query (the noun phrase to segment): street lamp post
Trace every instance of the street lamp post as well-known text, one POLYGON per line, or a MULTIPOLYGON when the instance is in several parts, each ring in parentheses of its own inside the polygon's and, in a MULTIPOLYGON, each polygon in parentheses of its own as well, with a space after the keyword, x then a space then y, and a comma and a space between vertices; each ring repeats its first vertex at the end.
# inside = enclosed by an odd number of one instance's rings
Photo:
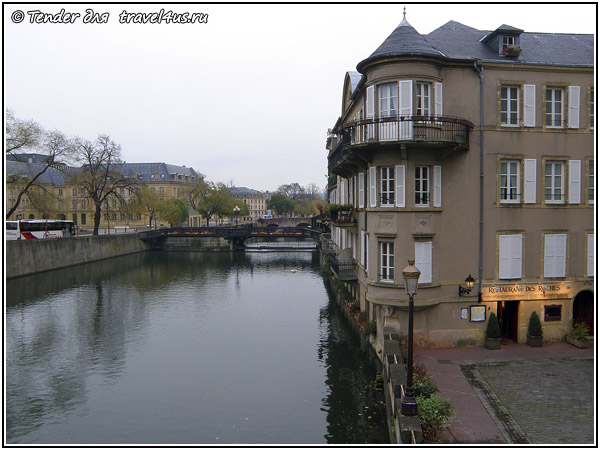
POLYGON ((238 217, 240 210, 240 208, 236 205, 233 209, 235 217, 235 222, 237 228, 238 225, 238 217))
POLYGON ((408 416, 412 416, 417 415, 417 403, 415 398, 412 380, 413 376, 413 327, 414 305, 414 296, 417 292, 417 288, 420 271, 414 266, 415 260, 410 258, 408 261, 409 265, 401 272, 404 279, 406 293, 409 297, 408 339, 407 383, 405 389, 401 402, 401 414, 408 416))

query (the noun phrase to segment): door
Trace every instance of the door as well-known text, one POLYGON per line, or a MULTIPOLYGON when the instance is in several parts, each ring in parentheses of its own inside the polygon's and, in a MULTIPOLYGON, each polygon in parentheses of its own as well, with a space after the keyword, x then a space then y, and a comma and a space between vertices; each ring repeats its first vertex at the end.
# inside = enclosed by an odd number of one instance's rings
POLYGON ((593 308, 594 298, 592 291, 585 290, 577 294, 573 301, 573 325, 584 322, 588 327, 588 334, 593 335, 594 312, 593 308))
POLYGON ((502 338, 510 339, 515 342, 518 342, 518 317, 519 301, 506 301, 502 302, 499 302, 498 309, 498 316, 500 323, 501 334, 502 338))

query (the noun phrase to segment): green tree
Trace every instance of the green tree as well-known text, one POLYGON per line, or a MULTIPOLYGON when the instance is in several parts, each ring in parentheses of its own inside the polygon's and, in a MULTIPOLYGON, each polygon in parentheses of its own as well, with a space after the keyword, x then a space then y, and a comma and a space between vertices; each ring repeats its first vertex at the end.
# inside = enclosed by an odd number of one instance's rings
POLYGON ((290 213, 294 211, 295 205, 296 207, 294 200, 280 193, 276 193, 272 195, 268 205, 269 209, 275 210, 279 214, 285 215, 290 213))
POLYGON ((309 215, 318 214, 319 211, 316 205, 319 203, 317 200, 312 200, 306 197, 297 200, 294 212, 301 215, 309 215))
POLYGON ((147 216, 149 221, 149 225, 152 226, 152 220, 157 218, 164 203, 164 196, 155 192, 148 186, 142 186, 140 189, 136 189, 134 198, 130 206, 132 212, 138 214, 142 214, 147 216))
POLYGON ((200 213, 201 216, 205 219, 208 226, 212 217, 231 212, 228 208, 231 200, 228 189, 225 184, 206 181, 202 175, 199 180, 186 191, 185 196, 190 206, 200 213))
POLYGON ((165 199, 160 206, 160 209, 158 213, 160 217, 166 221, 172 226, 179 226, 187 220, 189 214, 188 212, 188 208, 181 200, 173 198, 165 199))

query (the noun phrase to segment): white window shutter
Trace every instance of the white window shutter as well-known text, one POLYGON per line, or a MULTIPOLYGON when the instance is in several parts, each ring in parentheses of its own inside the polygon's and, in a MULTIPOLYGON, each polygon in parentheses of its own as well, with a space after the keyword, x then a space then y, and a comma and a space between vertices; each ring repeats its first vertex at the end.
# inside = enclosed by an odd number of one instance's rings
MULTIPOLYGON (((374 107, 375 101, 374 103, 375 98, 374 93, 374 86, 369 86, 366 90, 366 119, 374 119, 374 107)), ((367 139, 372 139, 375 137, 374 134, 375 129, 373 124, 367 124, 367 139)))
POLYGON ((352 181, 352 199, 353 199, 352 203, 355 208, 357 207, 357 201, 356 197, 357 193, 357 176, 354 176, 352 181))
POLYGON ((581 160, 569 160, 569 185, 568 202, 571 204, 579 204, 581 201, 581 160))
POLYGON ((365 256, 364 251, 365 245, 364 247, 365 239, 365 233, 362 229, 360 232, 360 262, 363 267, 364 267, 365 263, 365 256))
POLYGON ((405 207, 405 165, 396 165, 396 190, 395 194, 396 200, 396 207, 405 207))
POLYGON ((515 278, 517 279, 522 277, 522 248, 523 236, 519 234, 520 235, 513 235, 511 241, 511 278, 515 278))
POLYGON ((524 203, 529 204, 536 203, 536 159, 524 159, 524 203))
MULTIPOLYGON (((398 82, 399 86, 399 115, 402 117, 411 117, 413 109, 413 101, 412 97, 413 91, 412 84, 412 80, 403 80, 398 82)), ((400 139, 412 139, 413 133, 412 121, 408 120, 400 121, 400 139)))
POLYGON ((524 112, 523 123, 525 127, 535 127, 535 121, 536 117, 535 112, 535 85, 524 85, 524 112))
POLYGON ((522 277, 522 234, 516 235, 499 235, 499 279, 517 279, 522 277))
POLYGON ((358 207, 360 208, 364 208, 364 196, 365 178, 365 174, 366 173, 362 172, 358 174, 358 207))
POLYGON ((442 207, 442 191, 441 170, 441 166, 433 166, 433 207, 442 207))
POLYGON ((434 114, 437 116, 442 116, 443 114, 443 102, 442 83, 436 82, 434 85, 435 105, 434 114))
POLYGON ((415 242, 415 266, 421 273, 418 282, 419 284, 432 282, 432 242, 431 241, 427 242, 415 242))
POLYGON ((377 207, 376 186, 376 176, 377 168, 374 166, 369 168, 369 207, 377 207))
POLYGON ((365 262, 364 267, 367 275, 368 275, 369 265, 369 250, 368 252, 369 246, 369 235, 365 233, 365 241, 364 252, 365 262))
POLYGON ((556 236, 555 240, 556 244, 556 256, 555 277, 566 277, 566 254, 567 234, 560 234, 556 236))
POLYGON ((595 249, 594 234, 588 234, 587 237, 587 276, 592 277, 595 275, 595 259, 594 257, 595 253, 595 249))
POLYGON ((340 204, 345 204, 345 183, 342 179, 340 182, 340 204))
POLYGON ((366 90, 366 118, 373 118, 374 116, 374 86, 369 86, 366 90))
POLYGON ((544 278, 550 278, 555 276, 555 244, 554 235, 546 235, 544 245, 544 278))
POLYGON ((568 128, 579 128, 579 119, 580 97, 580 86, 569 86, 569 101, 568 124, 568 128))

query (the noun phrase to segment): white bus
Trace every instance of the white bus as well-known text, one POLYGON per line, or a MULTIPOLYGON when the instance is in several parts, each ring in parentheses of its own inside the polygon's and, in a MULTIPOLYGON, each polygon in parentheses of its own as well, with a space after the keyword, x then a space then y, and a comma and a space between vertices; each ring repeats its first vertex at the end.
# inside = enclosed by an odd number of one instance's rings
POLYGON ((72 221, 60 220, 20 220, 16 221, 6 221, 6 240, 39 239, 73 237, 75 233, 74 223, 72 221))

